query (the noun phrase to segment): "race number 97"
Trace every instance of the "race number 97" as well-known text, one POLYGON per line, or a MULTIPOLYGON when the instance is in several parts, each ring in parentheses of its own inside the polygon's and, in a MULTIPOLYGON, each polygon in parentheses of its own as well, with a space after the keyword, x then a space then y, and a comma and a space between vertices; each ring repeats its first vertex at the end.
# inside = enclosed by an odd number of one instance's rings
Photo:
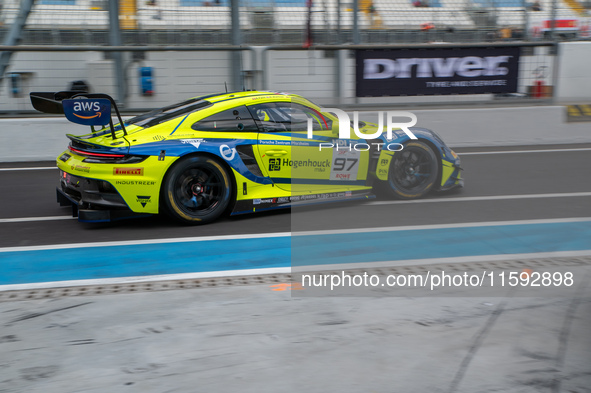
POLYGON ((338 157, 340 158, 335 158, 333 165, 334 170, 337 171, 350 171, 355 165, 358 161, 358 159, 356 158, 346 158, 338 157), (347 167, 347 169, 344 168, 347 167))

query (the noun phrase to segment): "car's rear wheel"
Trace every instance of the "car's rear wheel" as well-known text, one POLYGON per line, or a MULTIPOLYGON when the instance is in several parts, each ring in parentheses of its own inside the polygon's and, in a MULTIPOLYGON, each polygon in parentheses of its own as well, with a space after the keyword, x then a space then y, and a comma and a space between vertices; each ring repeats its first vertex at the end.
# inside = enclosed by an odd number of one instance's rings
POLYGON ((436 155, 428 145, 419 141, 412 141, 405 144, 402 150, 394 154, 390 167, 388 175, 388 189, 391 195, 401 199, 413 199, 422 197, 429 193, 433 188, 438 177, 438 160, 436 155))
POLYGON ((165 209, 169 215, 176 219, 189 224, 203 224, 211 222, 220 217, 226 210, 232 199, 232 183, 229 173, 223 165, 211 157, 203 156, 192 156, 180 160, 166 175, 163 188, 163 200, 165 209))

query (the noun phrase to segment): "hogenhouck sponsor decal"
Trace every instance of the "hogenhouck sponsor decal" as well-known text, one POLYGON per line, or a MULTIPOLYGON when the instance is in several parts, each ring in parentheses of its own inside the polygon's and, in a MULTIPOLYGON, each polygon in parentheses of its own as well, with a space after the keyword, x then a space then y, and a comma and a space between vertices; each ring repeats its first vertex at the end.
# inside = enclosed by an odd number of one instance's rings
POLYGON ((492 47, 488 48, 438 48, 432 49, 356 50, 356 93, 358 97, 413 95, 476 94, 517 92, 520 49, 519 47, 492 47))

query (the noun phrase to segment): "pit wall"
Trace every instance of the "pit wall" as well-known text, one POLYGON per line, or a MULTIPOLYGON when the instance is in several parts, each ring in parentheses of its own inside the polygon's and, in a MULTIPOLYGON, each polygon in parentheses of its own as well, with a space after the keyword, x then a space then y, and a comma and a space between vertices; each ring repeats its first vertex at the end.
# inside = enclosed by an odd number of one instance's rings
POLYGON ((591 42, 572 42, 570 43, 561 43, 559 47, 557 71, 558 79, 556 90, 556 98, 557 102, 578 102, 591 103, 591 42))
MULTIPOLYGON (((321 50, 297 51, 266 50, 262 47, 249 47, 242 51, 240 68, 243 72, 246 88, 281 91, 299 94, 322 105, 357 104, 383 105, 388 104, 395 105, 479 102, 484 104, 494 98, 490 95, 473 95, 423 96, 355 98, 355 61, 353 52, 346 50, 334 52, 321 50)), ((168 52, 147 52, 134 59, 130 53, 125 53, 124 72, 127 85, 124 89, 125 101, 119 105, 125 110, 142 110, 164 106, 196 96, 222 92, 232 81, 232 55, 226 51, 189 52, 172 51, 168 52), (150 67, 152 71, 152 94, 143 94, 140 79, 141 67, 150 67)), ((11 78, 6 78, 0 86, 0 114, 33 112, 28 94, 33 91, 60 91, 68 89, 72 81, 85 80, 94 92, 110 94, 119 100, 113 69, 113 61, 105 58, 103 53, 88 51, 84 52, 14 52, 7 74, 20 74, 18 93, 14 93, 11 78)), ((536 46, 523 55, 520 67, 518 92, 527 93, 539 80, 554 92, 554 104, 570 102, 591 104, 591 74, 588 69, 591 62, 591 42, 559 43, 557 58, 550 46, 536 46)))

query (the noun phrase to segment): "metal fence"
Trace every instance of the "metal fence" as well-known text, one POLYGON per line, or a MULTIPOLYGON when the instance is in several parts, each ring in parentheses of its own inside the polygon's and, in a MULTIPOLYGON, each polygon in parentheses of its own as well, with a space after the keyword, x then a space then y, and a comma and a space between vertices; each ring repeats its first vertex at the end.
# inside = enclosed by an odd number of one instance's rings
MULTIPOLYGON (((505 40, 567 39, 588 39, 589 35, 591 0, 310 0, 239 0, 94 0, 36 0, 26 20, 26 25, 20 37, 23 44, 56 45, 104 45, 109 43, 109 32, 112 27, 109 16, 109 1, 117 1, 122 41, 123 45, 232 45, 232 29, 240 29, 242 43, 250 45, 304 44, 310 36, 312 44, 384 44, 438 42, 476 42, 505 40), (238 14, 239 25, 232 22, 232 11, 238 14)), ((0 0, 0 39, 5 39, 24 2, 31 0, 0 0)))

